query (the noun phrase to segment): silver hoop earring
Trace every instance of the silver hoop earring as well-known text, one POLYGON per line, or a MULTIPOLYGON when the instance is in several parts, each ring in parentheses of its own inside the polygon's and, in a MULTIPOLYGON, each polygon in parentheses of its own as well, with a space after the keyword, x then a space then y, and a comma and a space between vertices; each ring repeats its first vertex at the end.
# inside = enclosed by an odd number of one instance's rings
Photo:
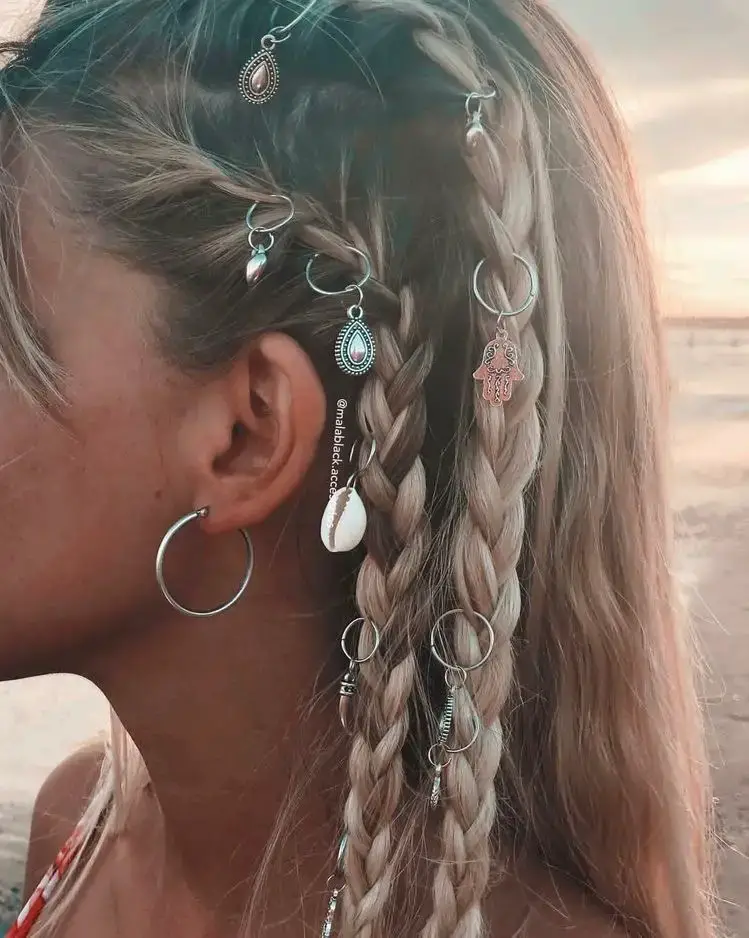
POLYGON ((250 536, 246 529, 240 527, 239 532, 244 540, 246 551, 246 567, 239 589, 229 601, 213 609, 202 611, 190 609, 184 606, 175 599, 166 585, 163 568, 166 554, 172 540, 179 531, 194 521, 206 517, 209 512, 209 508, 202 508, 191 513, 180 519, 171 526, 164 536, 159 547, 156 558, 156 578, 162 593, 171 606, 184 615, 199 618, 207 618, 216 616, 228 610, 238 602, 246 590, 250 582, 254 567, 254 550, 250 536))
POLYGON ((306 277, 310 289, 319 295, 329 297, 342 296, 349 293, 357 293, 357 299, 347 310, 348 322, 340 331, 335 344, 335 356, 337 365, 343 373, 352 376, 359 376, 369 372, 375 360, 375 347, 374 338, 364 319, 363 296, 363 288, 372 276, 371 260, 363 251, 349 245, 349 249, 364 261, 364 271, 360 279, 341 290, 330 291, 319 287, 312 278, 312 268, 316 259, 320 257, 319 253, 312 256, 306 267, 306 277))
POLYGON ((251 256, 246 266, 246 281, 249 286, 255 286, 263 275, 268 263, 268 254, 275 244, 275 233, 290 224, 295 215, 295 206, 291 199, 286 195, 279 196, 288 204, 289 209, 286 217, 274 225, 254 225, 253 216, 260 203, 253 203, 248 210, 246 217, 246 223, 249 230, 248 242, 252 250, 251 256))

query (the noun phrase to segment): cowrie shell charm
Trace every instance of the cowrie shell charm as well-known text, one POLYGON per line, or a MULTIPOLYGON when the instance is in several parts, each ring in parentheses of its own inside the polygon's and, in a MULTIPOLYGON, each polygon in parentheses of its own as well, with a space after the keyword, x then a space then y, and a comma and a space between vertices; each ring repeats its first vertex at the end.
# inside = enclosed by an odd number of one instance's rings
POLYGON ((347 485, 336 492, 329 500, 321 520, 321 538, 326 549, 332 553, 352 551, 361 544, 366 530, 367 522, 366 507, 353 485, 347 485))

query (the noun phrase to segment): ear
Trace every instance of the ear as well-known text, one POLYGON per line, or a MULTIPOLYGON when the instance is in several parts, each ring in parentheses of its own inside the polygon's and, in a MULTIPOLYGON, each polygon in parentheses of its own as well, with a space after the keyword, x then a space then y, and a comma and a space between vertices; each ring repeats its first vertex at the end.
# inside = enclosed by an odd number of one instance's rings
POLYGON ((209 513, 203 524, 207 531, 216 533, 260 523, 282 505, 300 486, 314 460, 325 423, 326 401, 324 389, 312 361, 296 341, 283 333, 267 333, 258 338, 235 360, 230 369, 204 389, 187 421, 185 440, 195 475, 195 508, 208 507, 209 513))

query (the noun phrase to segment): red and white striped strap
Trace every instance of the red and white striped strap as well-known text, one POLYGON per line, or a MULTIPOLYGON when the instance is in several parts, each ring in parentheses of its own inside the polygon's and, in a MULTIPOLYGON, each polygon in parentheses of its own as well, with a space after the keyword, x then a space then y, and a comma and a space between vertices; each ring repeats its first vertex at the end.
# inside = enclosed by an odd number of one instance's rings
POLYGON ((60 881, 78 854, 83 844, 84 838, 81 829, 76 829, 60 850, 51 866, 39 884, 18 916, 15 923, 7 934, 5 938, 27 938, 33 926, 39 919, 44 909, 49 902, 60 881))

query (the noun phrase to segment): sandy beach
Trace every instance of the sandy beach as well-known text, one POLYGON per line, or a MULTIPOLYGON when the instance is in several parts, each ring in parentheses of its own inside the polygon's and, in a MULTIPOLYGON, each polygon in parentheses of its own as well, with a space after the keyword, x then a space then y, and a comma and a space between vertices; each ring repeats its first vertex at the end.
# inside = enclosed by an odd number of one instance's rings
MULTIPOLYGON (((682 326, 669 329, 674 389, 673 449, 676 472, 674 498, 679 540, 679 575, 704 647, 708 672, 705 692, 710 723, 721 858, 720 907, 729 938, 748 938, 749 924, 749 582, 749 329, 682 326)), ((76 746, 100 732, 107 723, 107 706, 97 691, 83 681, 67 676, 56 676, 0 686, 0 926, 18 900, 31 806, 37 789, 50 769, 76 746)))
POLYGON ((718 833, 721 848, 720 909, 727 928, 726 938, 748 938, 749 929, 749 329, 678 328, 671 332, 672 369, 675 381, 673 448, 676 471, 674 496, 680 552, 679 569, 706 658, 706 701, 711 730, 711 751, 714 773, 718 833))

